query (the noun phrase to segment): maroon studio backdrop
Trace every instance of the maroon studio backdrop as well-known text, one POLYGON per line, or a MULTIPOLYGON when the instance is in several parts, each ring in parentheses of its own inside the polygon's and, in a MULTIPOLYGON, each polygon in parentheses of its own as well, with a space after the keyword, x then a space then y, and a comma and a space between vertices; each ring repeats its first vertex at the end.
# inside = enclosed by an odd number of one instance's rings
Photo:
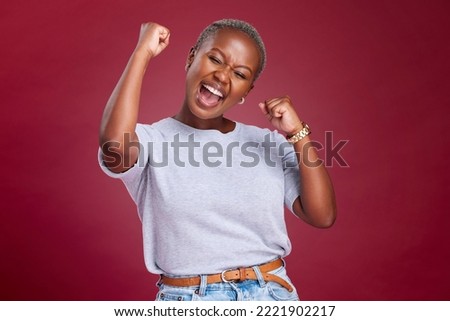
POLYGON ((270 126, 260 113, 256 103, 275 96, 290 94, 301 117, 311 125, 314 139, 325 145, 326 132, 332 133, 328 148, 320 150, 322 157, 332 161, 328 168, 334 182, 338 204, 338 220, 333 228, 326 230, 315 229, 285 212, 294 251, 287 259, 290 274, 303 300, 450 300, 449 191, 448 149, 449 65, 449 5, 447 1, 240 1, 229 0, 224 2, 167 0, 161 1, 57 0, 31 1, 18 0, 3 3, 0 10, 1 48, 0 52, 1 142, 0 300, 153 300, 156 293, 157 276, 147 273, 143 262, 141 228, 135 206, 121 182, 106 177, 97 166, 98 130, 103 108, 135 45, 141 22, 154 21, 171 28, 171 42, 166 51, 151 62, 144 82, 140 114, 140 122, 152 122, 176 113, 183 99, 185 58, 201 29, 214 20, 231 17, 247 20, 258 28, 267 46, 268 66, 244 105, 235 107, 227 116, 236 120, 264 127, 270 126), (342 166, 332 154, 333 145, 335 150, 348 166, 342 166))

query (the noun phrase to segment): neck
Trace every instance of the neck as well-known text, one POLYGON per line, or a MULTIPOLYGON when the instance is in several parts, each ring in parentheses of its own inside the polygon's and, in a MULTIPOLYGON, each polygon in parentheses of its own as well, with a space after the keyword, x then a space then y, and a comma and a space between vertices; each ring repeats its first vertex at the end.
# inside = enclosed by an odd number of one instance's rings
POLYGON ((204 130, 205 129, 215 129, 223 133, 226 133, 234 130, 235 126, 234 122, 226 118, 221 115, 217 117, 209 119, 204 119, 200 118, 193 114, 187 106, 183 105, 181 109, 173 118, 191 127, 204 130))

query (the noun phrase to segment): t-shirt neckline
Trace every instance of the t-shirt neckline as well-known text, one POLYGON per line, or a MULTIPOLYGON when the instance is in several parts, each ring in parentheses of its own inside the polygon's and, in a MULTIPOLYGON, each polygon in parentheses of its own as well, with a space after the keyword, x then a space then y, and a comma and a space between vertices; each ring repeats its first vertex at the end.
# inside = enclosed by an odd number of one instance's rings
POLYGON ((180 126, 190 130, 193 131, 205 133, 209 132, 211 133, 215 133, 223 135, 233 135, 237 133, 240 129, 242 123, 232 120, 235 124, 235 128, 232 130, 226 133, 222 133, 222 132, 216 129, 199 129, 186 124, 172 117, 168 117, 169 121, 175 122, 176 123, 180 126))

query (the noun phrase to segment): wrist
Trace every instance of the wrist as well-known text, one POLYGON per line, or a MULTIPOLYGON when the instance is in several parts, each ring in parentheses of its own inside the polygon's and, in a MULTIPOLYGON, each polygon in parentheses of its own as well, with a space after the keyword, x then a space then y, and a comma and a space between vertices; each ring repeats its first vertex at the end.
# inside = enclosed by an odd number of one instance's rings
POLYGON ((153 58, 154 54, 145 48, 141 47, 138 47, 134 50, 133 55, 137 58, 143 60, 147 62, 151 59, 153 58))
POLYGON ((310 128, 306 123, 302 122, 301 125, 302 128, 296 132, 292 135, 289 135, 286 137, 289 143, 294 144, 300 141, 306 137, 307 136, 311 134, 311 132, 310 128))
POLYGON ((300 121, 300 123, 294 127, 294 129, 292 131, 286 132, 286 137, 289 138, 293 136, 299 132, 304 128, 306 124, 302 121, 300 121))

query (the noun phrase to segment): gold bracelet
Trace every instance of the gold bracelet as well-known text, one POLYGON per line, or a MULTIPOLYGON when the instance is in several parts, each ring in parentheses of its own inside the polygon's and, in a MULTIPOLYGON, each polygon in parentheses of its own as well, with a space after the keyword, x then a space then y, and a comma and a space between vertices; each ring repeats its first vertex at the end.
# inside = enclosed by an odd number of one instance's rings
POLYGON ((289 137, 287 137, 287 139, 289 143, 294 144, 301 140, 305 137, 311 134, 311 132, 310 128, 306 123, 302 122, 302 124, 303 128, 300 131, 293 135, 289 137))

